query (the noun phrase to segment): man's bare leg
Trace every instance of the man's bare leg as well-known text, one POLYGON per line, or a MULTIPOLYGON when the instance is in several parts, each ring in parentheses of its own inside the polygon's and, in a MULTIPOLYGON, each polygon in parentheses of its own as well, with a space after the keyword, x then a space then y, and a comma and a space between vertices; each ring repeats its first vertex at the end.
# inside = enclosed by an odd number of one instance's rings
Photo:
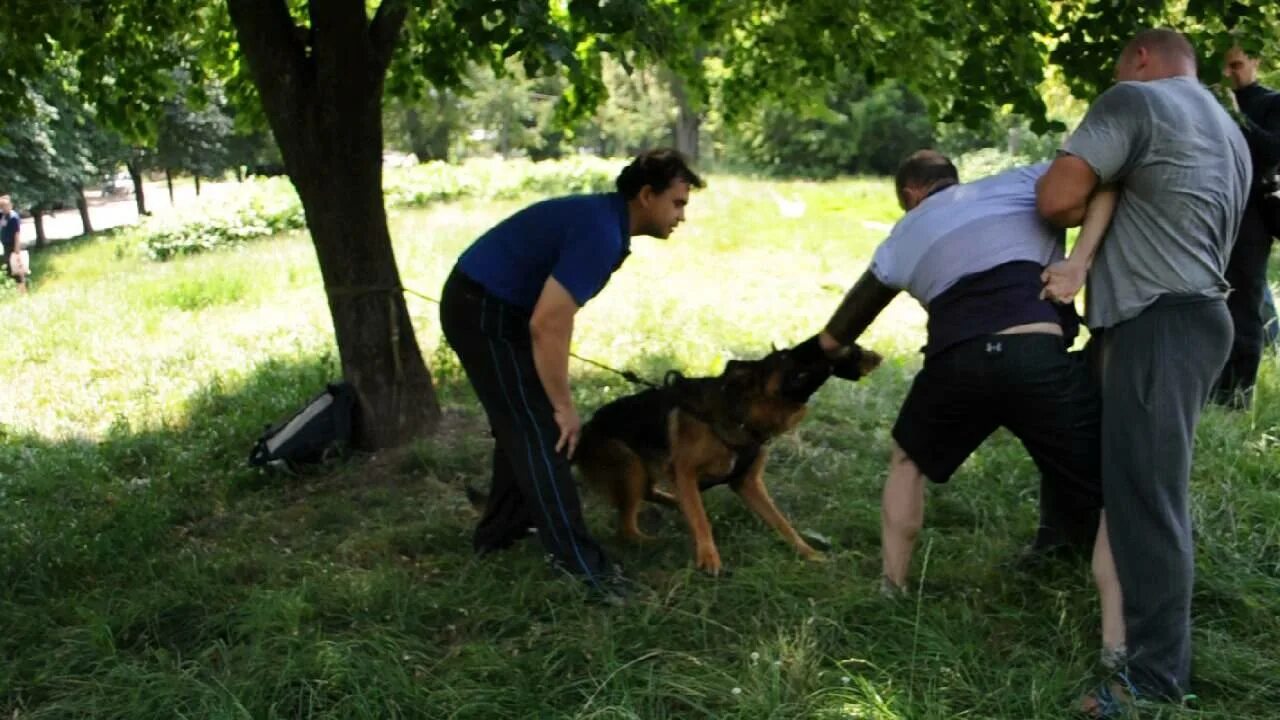
POLYGON ((1110 546, 1107 530, 1105 510, 1101 516, 1092 559, 1093 574, 1099 591, 1102 625, 1102 656, 1104 664, 1122 665, 1125 651, 1125 632, 1123 612, 1123 596, 1110 546))
POLYGON ((882 546, 884 579, 892 591, 905 589, 915 542, 923 525, 924 507, 924 476, 917 466, 898 445, 894 442, 888 475, 882 497, 882 546))

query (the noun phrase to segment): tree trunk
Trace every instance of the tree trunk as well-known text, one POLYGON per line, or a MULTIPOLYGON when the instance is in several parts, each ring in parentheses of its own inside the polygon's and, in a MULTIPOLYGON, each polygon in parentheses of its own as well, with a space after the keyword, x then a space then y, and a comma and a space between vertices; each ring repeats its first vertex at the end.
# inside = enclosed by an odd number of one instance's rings
POLYGON ((678 107, 678 114, 672 129, 675 148, 695 163, 699 159, 700 149, 699 137, 701 121, 701 117, 693 107, 684 80, 672 72, 671 77, 671 91, 678 107))
POLYGON ((363 0, 311 0, 309 34, 295 28, 283 0, 229 0, 230 14, 289 175, 301 199, 321 269, 344 376, 354 387, 358 402, 354 445, 367 450, 399 446, 434 429, 441 415, 431 378, 420 352, 403 295, 383 206, 381 100, 386 68, 409 6, 401 0, 384 0, 370 24, 363 0))
POLYGON ((193 174, 195 189, 196 196, 199 197, 201 193, 201 183, 200 176, 197 172, 193 174))
POLYGON ((149 215, 146 208, 142 174, 140 166, 136 160, 131 160, 125 164, 134 186, 135 200, 139 217, 149 215))
POLYGON ((174 206, 175 202, 172 172, 170 168, 166 167, 165 170, 165 176, 168 194, 171 206, 174 206))
POLYGON ((90 218, 87 200, 82 186, 76 186, 77 195, 76 200, 76 205, 79 212, 82 223, 83 231, 83 235, 89 235, 94 232, 90 218))
POLYGON ((242 166, 237 163, 234 167, 234 175, 237 182, 239 183, 243 182, 244 177, 243 174, 242 166))
POLYGON ((43 208, 32 208, 31 215, 36 233, 36 248, 44 248, 48 241, 45 229, 43 223, 43 208))

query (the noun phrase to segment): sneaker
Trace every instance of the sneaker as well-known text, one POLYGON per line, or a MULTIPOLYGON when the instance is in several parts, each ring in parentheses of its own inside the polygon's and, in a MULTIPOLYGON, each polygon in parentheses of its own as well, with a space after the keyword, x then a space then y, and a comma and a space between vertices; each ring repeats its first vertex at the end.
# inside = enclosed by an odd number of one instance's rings
POLYGON ((629 606, 636 599, 638 586, 624 576, 615 567, 615 571, 602 578, 599 578, 597 582, 588 586, 588 602, 618 608, 629 606))

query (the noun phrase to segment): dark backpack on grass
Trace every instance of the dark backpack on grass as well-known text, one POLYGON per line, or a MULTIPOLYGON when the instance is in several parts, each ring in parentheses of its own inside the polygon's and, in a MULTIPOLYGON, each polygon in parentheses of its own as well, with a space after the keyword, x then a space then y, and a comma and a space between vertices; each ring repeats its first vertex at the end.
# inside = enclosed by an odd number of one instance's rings
POLYGON ((354 403, 354 394, 350 385, 344 382, 328 384, 326 391, 317 396, 293 416, 276 425, 267 427, 250 452, 249 464, 256 467, 275 466, 294 471, 301 465, 316 464, 339 458, 345 454, 351 438, 354 403))

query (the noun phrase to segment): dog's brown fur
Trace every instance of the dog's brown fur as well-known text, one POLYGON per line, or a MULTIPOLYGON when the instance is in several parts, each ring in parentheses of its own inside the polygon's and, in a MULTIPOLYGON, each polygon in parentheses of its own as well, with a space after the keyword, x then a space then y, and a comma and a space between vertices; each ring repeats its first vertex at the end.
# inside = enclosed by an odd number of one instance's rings
MULTIPOLYGON (((822 558, 795 530, 771 498, 763 481, 769 441, 795 427, 805 415, 807 398, 832 374, 828 363, 800 362, 785 349, 755 361, 732 361, 721 376, 706 378, 669 378, 664 387, 624 397, 601 408, 583 430, 575 461, 587 485, 602 491, 619 512, 618 532, 625 540, 647 541, 637 522, 644 500, 680 508, 693 535, 696 567, 717 575, 723 565, 701 497, 703 489, 727 483, 750 509, 781 534, 805 558, 815 560, 822 558), (659 488, 663 483, 674 490, 674 495, 659 488)), ((858 348, 857 368, 864 374, 875 368, 882 358, 874 353, 858 348)))

